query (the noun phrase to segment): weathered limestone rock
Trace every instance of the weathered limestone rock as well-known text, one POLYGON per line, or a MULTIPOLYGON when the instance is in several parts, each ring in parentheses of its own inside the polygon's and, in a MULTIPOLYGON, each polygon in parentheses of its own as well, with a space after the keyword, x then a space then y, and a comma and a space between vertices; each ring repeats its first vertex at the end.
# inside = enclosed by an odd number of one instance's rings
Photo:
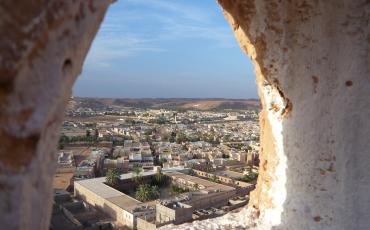
MULTIPOLYGON (((289 0, 282 1, 260 0, 219 0, 227 19, 230 23, 241 46, 255 63, 257 82, 263 106, 261 114, 261 168, 257 189, 253 193, 249 208, 237 214, 229 214, 224 217, 177 226, 164 227, 174 229, 236 229, 241 228, 276 229, 367 229, 370 224, 370 169, 368 171, 370 142, 370 78, 369 35, 370 3, 366 0, 289 0)), ((0 125, 0 222, 3 229, 47 229, 50 214, 52 172, 54 167, 52 154, 55 145, 64 107, 69 96, 72 85, 81 68, 83 60, 110 1, 106 0, 42 1, 25 1, 3 0, 0 4, 0 125)))
POLYGON ((48 229, 51 209, 52 195, 51 182, 54 171, 54 157, 55 146, 58 136, 58 130, 63 118, 65 105, 71 93, 71 88, 76 76, 80 73, 83 62, 91 42, 97 31, 110 1, 106 0, 76 0, 72 1, 56 0, 45 1, 41 0, 28 1, 2 0, 0 4, 0 128, 0 229, 48 229))
POLYGON ((163 229, 219 229, 244 228, 293 230, 302 229, 357 229, 370 229, 370 171, 368 165, 370 161, 369 151, 370 147, 370 76, 369 37, 370 2, 365 0, 330 0, 326 1, 308 0, 284 1, 256 0, 218 0, 241 46, 254 62, 258 88, 263 107, 260 117, 261 133, 260 172, 257 188, 252 194, 250 205, 238 215, 229 215, 219 218, 175 227, 171 226, 163 229))

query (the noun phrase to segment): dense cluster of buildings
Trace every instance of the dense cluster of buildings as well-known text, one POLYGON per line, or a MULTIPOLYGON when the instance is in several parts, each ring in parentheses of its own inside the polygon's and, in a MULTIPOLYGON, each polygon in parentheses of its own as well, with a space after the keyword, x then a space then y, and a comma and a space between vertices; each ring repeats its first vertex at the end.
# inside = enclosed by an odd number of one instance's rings
MULTIPOLYGON (((171 183, 189 191, 185 193, 165 199, 160 199, 153 201, 145 202, 141 202, 132 197, 113 188, 105 183, 105 177, 76 181, 74 184, 74 193, 76 197, 99 209, 111 217, 119 224, 135 229, 140 229, 144 230, 153 229, 164 224, 179 224, 184 222, 193 220, 193 213, 212 208, 222 208, 224 210, 229 210, 240 206, 235 206, 230 200, 241 195, 238 191, 238 187, 234 187, 214 182, 174 170, 163 171, 163 173, 171 179, 171 183)), ((128 187, 132 186, 132 181, 133 173, 121 174, 120 181, 120 187, 128 187)), ((155 175, 156 171, 143 171, 141 177, 148 180, 155 175)), ((244 191, 244 195, 248 192, 253 189, 253 185, 249 184, 248 191, 244 191)))
POLYGON ((221 112, 207 111, 192 111, 180 112, 164 110, 152 110, 140 109, 104 112, 91 109, 81 109, 68 116, 72 118, 65 122, 62 131, 57 159, 59 168, 54 179, 58 194, 64 189, 70 192, 73 202, 67 207, 82 203, 86 207, 90 207, 110 219, 113 226, 124 226, 134 229, 150 230, 168 224, 175 224, 222 215, 233 209, 241 207, 248 202, 248 194, 254 187, 258 173, 259 131, 256 111, 221 112), (133 183, 133 171, 138 168, 141 172, 141 177, 149 183, 159 167, 172 185, 182 189, 183 193, 159 198, 148 202, 141 202, 130 194, 124 192, 125 188, 135 187, 133 183), (105 176, 113 168, 120 173, 120 189, 107 185, 105 176))

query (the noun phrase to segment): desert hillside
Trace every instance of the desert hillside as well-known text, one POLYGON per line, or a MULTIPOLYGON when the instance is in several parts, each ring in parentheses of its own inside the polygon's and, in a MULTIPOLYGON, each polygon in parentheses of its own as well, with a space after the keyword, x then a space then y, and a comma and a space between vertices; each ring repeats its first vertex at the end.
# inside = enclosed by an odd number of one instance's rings
POLYGON ((258 109, 260 106, 260 101, 256 99, 224 99, 220 98, 214 99, 196 99, 182 98, 160 99, 131 99, 97 98, 89 98, 75 97, 70 100, 67 108, 71 110, 84 107, 87 108, 91 108, 102 109, 112 107, 122 107, 145 108, 156 108, 179 109, 186 109, 209 110, 238 109, 236 110, 245 109, 258 109))

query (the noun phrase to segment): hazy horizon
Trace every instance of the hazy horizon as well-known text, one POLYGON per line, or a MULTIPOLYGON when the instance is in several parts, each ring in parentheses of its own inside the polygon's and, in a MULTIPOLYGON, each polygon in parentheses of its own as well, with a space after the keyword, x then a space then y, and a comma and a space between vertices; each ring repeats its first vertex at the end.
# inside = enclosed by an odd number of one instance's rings
POLYGON ((169 0, 120 0, 113 4, 110 8, 88 54, 82 72, 73 89, 73 96, 108 98, 232 98, 240 99, 258 98, 252 62, 243 52, 237 42, 229 25, 226 21, 218 4, 214 1, 180 0, 175 1, 169 0))
POLYGON ((197 97, 154 97, 101 97, 95 96, 97 97, 85 96, 74 96, 74 95, 71 97, 76 98, 80 98, 99 99, 131 99, 135 100, 146 99, 160 100, 162 99, 167 100, 172 99, 176 99, 195 100, 260 100, 260 98, 259 97, 255 98, 225 98, 217 97, 219 98, 213 97, 203 97, 205 98, 197 97))

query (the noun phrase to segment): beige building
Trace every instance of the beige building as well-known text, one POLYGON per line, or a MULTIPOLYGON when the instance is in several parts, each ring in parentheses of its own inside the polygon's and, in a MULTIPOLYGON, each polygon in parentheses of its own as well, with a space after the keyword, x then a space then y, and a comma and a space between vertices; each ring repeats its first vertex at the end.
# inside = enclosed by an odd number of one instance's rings
MULTIPOLYGON (((202 177, 208 178, 212 178, 216 177, 220 182, 248 189, 249 191, 253 190, 255 186, 253 184, 241 181, 236 179, 234 175, 228 175, 231 174, 238 174, 235 172, 227 171, 225 172, 228 172, 223 175, 221 175, 215 172, 206 172, 198 170, 193 170, 196 175, 202 177)), ((238 175, 240 176, 244 175, 242 174, 238 175)))
MULTIPOLYGON (((155 218, 155 206, 150 206, 139 201, 105 184, 105 177, 98 178, 84 180, 75 181, 74 186, 74 190, 75 196, 82 199, 91 205, 99 209, 116 220, 117 224, 129 227, 135 229, 136 227, 136 221, 138 217, 144 218, 155 218)), ((133 176, 131 173, 121 174, 121 180, 129 179, 133 176)), ((154 175, 154 170, 149 172, 142 172, 142 177, 154 175)))
MULTIPOLYGON (((230 199, 238 195, 235 188, 175 171, 164 171, 163 173, 171 178, 173 183, 180 187, 189 189, 190 191, 160 202, 161 203, 151 202, 143 203, 105 184, 105 177, 91 179, 78 181, 74 182, 75 190, 75 196, 82 199, 91 205, 101 210, 113 218, 120 225, 127 226, 133 229, 141 229, 148 230, 153 228, 153 227, 171 223, 178 224, 192 220, 192 214, 195 209, 205 209, 213 207, 219 207, 227 205, 230 199)), ((131 173, 121 174, 121 181, 130 180, 134 174, 131 173)), ((147 172, 142 172, 142 176, 148 178, 156 173, 156 171, 151 171, 147 172)))
POLYGON ((236 189, 232 187, 225 185, 217 183, 212 182, 201 178, 177 172, 169 172, 165 174, 171 177, 173 183, 183 188, 186 188, 193 192, 182 195, 184 198, 181 202, 192 206, 194 210, 197 209, 204 209, 212 207, 219 207, 227 205, 230 198, 236 196, 236 189))
POLYGON ((157 204, 156 205, 156 222, 161 224, 164 223, 170 223, 179 224, 192 220, 193 207, 189 205, 179 202, 170 202, 162 201, 161 203, 157 204))

